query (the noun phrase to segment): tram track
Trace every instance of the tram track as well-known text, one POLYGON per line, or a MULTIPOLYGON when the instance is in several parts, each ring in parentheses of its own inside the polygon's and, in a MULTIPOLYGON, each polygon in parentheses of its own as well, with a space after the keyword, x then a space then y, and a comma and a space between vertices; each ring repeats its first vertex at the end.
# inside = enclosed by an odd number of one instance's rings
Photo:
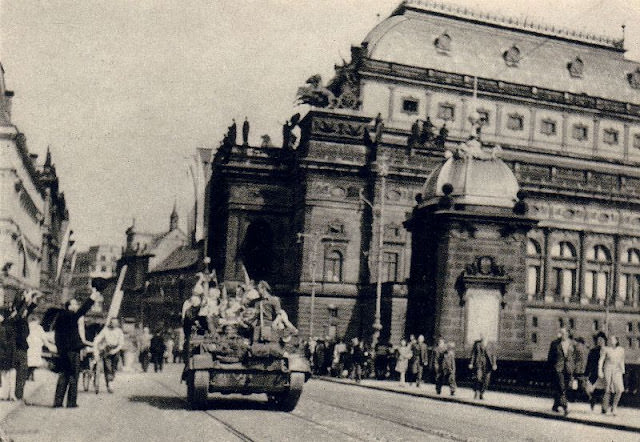
MULTIPOLYGON (((322 429, 327 432, 332 433, 339 433, 350 438, 351 439, 359 441, 365 441, 367 440, 354 433, 340 430, 329 426, 303 415, 292 412, 288 413, 282 413, 289 416, 311 424, 322 429)), ((244 442, 257 442, 257 441, 228 422, 213 414, 215 410, 193 410, 203 413, 209 418, 220 424, 229 432, 244 442)), ((163 382, 154 379, 153 381, 158 384, 177 395, 181 402, 185 403, 185 408, 189 409, 188 401, 183 397, 183 393, 163 382)))

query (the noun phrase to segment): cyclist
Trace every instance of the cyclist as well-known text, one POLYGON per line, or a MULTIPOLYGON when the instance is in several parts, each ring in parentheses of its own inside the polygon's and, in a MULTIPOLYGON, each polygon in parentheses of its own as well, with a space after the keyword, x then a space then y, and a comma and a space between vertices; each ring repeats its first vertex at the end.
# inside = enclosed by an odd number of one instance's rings
POLYGON ((119 354, 124 345, 124 335, 122 330, 119 325, 118 319, 113 318, 109 320, 108 325, 99 332, 94 341, 94 354, 99 355, 103 362, 106 383, 108 392, 112 394, 111 383, 114 380, 119 354))

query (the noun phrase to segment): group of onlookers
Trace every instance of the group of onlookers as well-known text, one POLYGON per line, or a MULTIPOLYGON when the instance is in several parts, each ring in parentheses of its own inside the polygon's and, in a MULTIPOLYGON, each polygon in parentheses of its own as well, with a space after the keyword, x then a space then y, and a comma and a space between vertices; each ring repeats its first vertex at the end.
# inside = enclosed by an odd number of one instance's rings
POLYGON ((623 379, 625 372, 625 355, 624 348, 620 346, 618 338, 614 335, 610 335, 600 332, 593 337, 594 343, 593 348, 589 349, 583 339, 579 337, 572 337, 567 329, 561 328, 557 337, 550 345, 548 356, 548 361, 553 371, 553 382, 554 398, 553 411, 559 412, 561 407, 565 415, 568 414, 568 391, 574 391, 584 394, 588 399, 593 410, 597 402, 601 401, 601 412, 605 414, 610 411, 615 415, 619 401, 625 389, 623 379))
POLYGON ((183 358, 183 354, 184 338, 179 334, 174 338, 175 332, 158 330, 156 333, 151 333, 148 327, 145 326, 137 338, 138 360, 143 371, 147 372, 151 363, 155 372, 161 372, 165 364, 171 362, 181 362, 183 358))
POLYGON ((40 293, 36 291, 27 291, 18 295, 9 307, 0 309, 0 399, 14 401, 23 399, 25 383, 33 375, 33 371, 42 364, 42 346, 45 345, 53 347, 53 343, 40 327, 37 317, 30 315, 36 307, 40 293))

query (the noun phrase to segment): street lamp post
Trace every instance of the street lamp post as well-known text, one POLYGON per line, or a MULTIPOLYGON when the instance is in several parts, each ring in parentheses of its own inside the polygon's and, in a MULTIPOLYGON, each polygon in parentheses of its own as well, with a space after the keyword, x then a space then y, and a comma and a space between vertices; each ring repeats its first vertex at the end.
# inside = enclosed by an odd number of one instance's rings
POLYGON ((310 309, 309 332, 309 338, 313 338, 313 330, 315 309, 316 273, 318 248, 321 242, 326 239, 331 239, 329 235, 324 235, 318 232, 314 232, 312 233, 298 233, 298 243, 302 243, 302 238, 310 238, 312 241, 312 254, 310 263, 311 283, 311 300, 310 309))
MULTIPOLYGON (((386 178, 388 174, 388 164, 384 156, 377 164, 377 173, 381 180, 380 193, 378 200, 378 205, 377 209, 378 215, 378 239, 376 287, 376 299, 372 339, 372 349, 376 347, 382 330, 381 315, 382 282, 383 262, 384 234, 384 216, 386 188, 386 178)), ((372 210, 375 210, 374 205, 361 194, 360 199, 371 207, 372 210)))

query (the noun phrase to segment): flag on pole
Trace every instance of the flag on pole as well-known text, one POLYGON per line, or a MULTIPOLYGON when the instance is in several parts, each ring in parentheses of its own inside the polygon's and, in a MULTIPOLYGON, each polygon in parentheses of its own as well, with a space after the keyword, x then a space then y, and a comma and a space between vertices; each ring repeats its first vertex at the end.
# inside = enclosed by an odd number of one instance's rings
POLYGON ((62 242, 61 242, 58 256, 56 276, 55 280, 58 281, 61 275, 62 270, 64 262, 68 249, 71 232, 70 225, 68 222, 64 222, 65 228, 62 242))
POLYGON ((111 318, 115 318, 118 316, 124 293, 121 289, 127 269, 127 265, 125 265, 121 268, 117 283, 109 309, 106 320, 107 325, 111 318))

